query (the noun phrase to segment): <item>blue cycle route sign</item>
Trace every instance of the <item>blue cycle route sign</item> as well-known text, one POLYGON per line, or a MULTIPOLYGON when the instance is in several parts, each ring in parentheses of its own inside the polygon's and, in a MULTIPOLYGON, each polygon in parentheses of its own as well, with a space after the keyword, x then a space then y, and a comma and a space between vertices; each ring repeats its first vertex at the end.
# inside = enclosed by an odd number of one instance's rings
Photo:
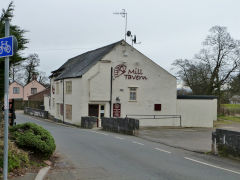
POLYGON ((1 38, 0 41, 0 58, 2 57, 13 56, 13 36, 8 36, 10 37, 1 38))

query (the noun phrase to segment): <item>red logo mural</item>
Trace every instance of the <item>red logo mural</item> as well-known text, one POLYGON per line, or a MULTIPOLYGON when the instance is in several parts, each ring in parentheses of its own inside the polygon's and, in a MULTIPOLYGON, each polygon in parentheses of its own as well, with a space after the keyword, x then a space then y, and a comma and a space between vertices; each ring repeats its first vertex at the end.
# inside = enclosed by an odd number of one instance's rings
POLYGON ((117 65, 114 69, 114 76, 115 78, 118 77, 126 72, 127 66, 123 64, 119 64, 121 65, 117 65))
POLYGON ((125 79, 134 80, 147 80, 147 77, 143 75, 143 70, 139 68, 127 69, 127 66, 123 64, 121 64, 117 65, 114 69, 114 77, 116 78, 122 75, 124 75, 125 79))

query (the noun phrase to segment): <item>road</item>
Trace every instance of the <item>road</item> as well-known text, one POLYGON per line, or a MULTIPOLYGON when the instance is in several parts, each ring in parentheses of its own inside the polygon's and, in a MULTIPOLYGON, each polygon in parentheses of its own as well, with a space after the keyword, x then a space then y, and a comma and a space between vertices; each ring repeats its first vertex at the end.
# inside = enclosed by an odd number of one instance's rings
POLYGON ((45 120, 41 120, 18 113, 16 123, 33 122, 39 124, 51 132, 55 139, 57 146, 57 150, 62 154, 70 161, 74 164, 75 168, 74 172, 77 179, 124 180, 195 180, 240 180, 240 164, 231 161, 225 160, 208 155, 189 152, 141 139, 137 137, 118 134, 96 130, 89 130, 53 123, 45 120))

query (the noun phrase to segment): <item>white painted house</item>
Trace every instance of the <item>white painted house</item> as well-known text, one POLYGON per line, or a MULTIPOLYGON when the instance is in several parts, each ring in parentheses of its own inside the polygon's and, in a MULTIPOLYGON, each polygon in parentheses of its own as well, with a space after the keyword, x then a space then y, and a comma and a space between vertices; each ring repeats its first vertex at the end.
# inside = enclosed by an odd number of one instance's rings
MULTIPOLYGON (((45 103, 49 107, 48 111, 54 118, 65 122, 80 125, 82 116, 97 116, 99 120, 99 127, 101 124, 101 117, 126 117, 126 115, 158 115, 180 115, 185 113, 186 109, 177 107, 179 106, 183 107, 183 103, 178 102, 176 92, 176 77, 175 77, 136 49, 131 46, 123 40, 109 45, 80 55, 70 59, 58 69, 52 72, 51 79, 51 93, 50 97, 45 97, 45 103)), ((179 126, 180 118, 169 118, 158 119, 150 118, 140 120, 140 126, 179 126)), ((209 117, 204 117, 203 122, 207 121, 208 123, 197 122, 196 126, 207 126, 211 128, 214 114, 209 113, 209 117)), ((190 123, 184 123, 184 119, 182 116, 181 120, 183 126, 195 126, 190 123)), ((206 102, 210 107, 215 105, 206 102)))

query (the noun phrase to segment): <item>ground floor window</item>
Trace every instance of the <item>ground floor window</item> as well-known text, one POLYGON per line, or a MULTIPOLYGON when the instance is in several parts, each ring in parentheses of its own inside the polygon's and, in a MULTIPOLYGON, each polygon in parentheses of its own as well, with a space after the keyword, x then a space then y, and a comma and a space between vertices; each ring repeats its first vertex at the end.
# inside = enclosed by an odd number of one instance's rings
POLYGON ((72 120, 72 105, 65 104, 67 105, 65 105, 66 109, 66 119, 71 120, 72 120))
POLYGON ((58 117, 59 115, 63 116, 63 110, 64 112, 63 105, 64 104, 57 103, 57 113, 58 117))
POLYGON ((64 108, 63 104, 60 104, 60 115, 63 116, 64 112, 64 108))

